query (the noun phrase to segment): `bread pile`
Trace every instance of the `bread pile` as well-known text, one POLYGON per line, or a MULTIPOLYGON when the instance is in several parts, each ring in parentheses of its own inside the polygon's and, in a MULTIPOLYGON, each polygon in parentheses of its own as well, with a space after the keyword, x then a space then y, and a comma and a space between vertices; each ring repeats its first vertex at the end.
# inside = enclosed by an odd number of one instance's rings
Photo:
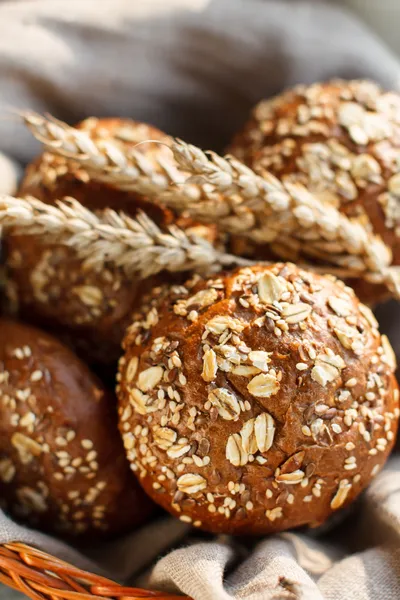
MULTIPOLYGON (((319 198, 360 222, 367 229, 379 235, 390 249, 393 256, 393 264, 400 266, 400 94, 383 91, 374 83, 367 81, 339 81, 310 85, 301 85, 269 100, 262 101, 253 109, 251 117, 242 130, 234 138, 228 150, 259 174, 272 173, 283 181, 303 184, 319 198)), ((388 296, 385 289, 352 280, 353 286, 364 301, 374 303, 388 296)), ((258 249, 251 248, 250 252, 260 258, 258 249)))
POLYGON ((306 525, 316 527, 353 502, 383 466, 394 444, 399 416, 399 392, 395 377, 396 359, 371 310, 357 298, 372 304, 398 291, 396 266, 400 264, 400 194, 397 175, 400 153, 400 97, 369 82, 332 82, 293 89, 257 106, 243 131, 235 136, 229 149, 239 160, 207 155, 143 123, 119 119, 88 119, 74 128, 30 114, 27 123, 46 151, 27 168, 17 199, 0 197, 0 224, 5 225, 6 263, 5 315, 0 321, 0 494, 6 509, 23 522, 64 535, 117 535, 143 523, 154 513, 154 502, 185 522, 209 532, 260 535, 306 525), (272 214, 287 248, 296 247, 298 265, 282 261, 267 231, 272 214), (158 265, 144 278, 142 246, 148 245, 158 265), (324 222, 310 221, 310 214, 323 214, 331 215, 324 222), (298 254, 308 239, 314 253, 298 254), (130 265, 120 258, 132 245, 130 265), (116 398, 106 373, 116 379, 116 398), (324 243, 333 257, 316 251, 324 243), (137 224, 146 221, 146 236, 137 224))

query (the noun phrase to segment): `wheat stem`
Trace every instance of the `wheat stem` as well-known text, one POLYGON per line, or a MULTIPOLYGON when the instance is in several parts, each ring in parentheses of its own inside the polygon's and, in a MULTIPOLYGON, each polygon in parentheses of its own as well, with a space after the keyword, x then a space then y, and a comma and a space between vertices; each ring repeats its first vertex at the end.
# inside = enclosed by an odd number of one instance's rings
POLYGON ((0 226, 6 226, 8 234, 40 235, 43 241, 67 245, 74 248, 77 254, 90 268, 99 269, 106 263, 123 268, 129 276, 135 274, 144 278, 164 270, 172 272, 187 271, 213 271, 227 265, 249 265, 250 261, 218 251, 206 240, 175 226, 169 227, 165 233, 141 210, 135 218, 130 217, 123 213, 108 209, 93 213, 72 198, 57 201, 55 206, 48 205, 34 198, 23 199, 0 195, 0 226))
POLYGON ((53 151, 80 163, 93 178, 126 190, 130 189, 172 206, 180 212, 186 211, 203 222, 216 222, 222 231, 244 235, 258 244, 270 244, 276 248, 283 244, 289 245, 301 256, 318 259, 324 262, 327 270, 332 267, 351 271, 352 276, 386 284, 394 294, 399 295, 399 286, 396 269, 390 267, 392 260, 391 251, 380 238, 369 231, 358 222, 343 215, 334 207, 322 202, 298 184, 283 183, 268 173, 262 178, 232 156, 223 158, 212 152, 205 153, 197 147, 178 140, 171 140, 170 147, 179 168, 160 159, 156 166, 134 149, 124 152, 111 142, 93 140, 87 132, 75 129, 57 120, 32 113, 24 113, 23 118, 35 137, 53 151))

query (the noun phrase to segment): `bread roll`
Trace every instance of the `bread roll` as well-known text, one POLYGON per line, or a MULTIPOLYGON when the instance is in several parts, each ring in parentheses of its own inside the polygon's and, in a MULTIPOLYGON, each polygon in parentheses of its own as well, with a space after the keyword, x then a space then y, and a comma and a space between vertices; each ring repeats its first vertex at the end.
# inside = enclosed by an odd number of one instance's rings
MULTIPOLYGON (((42 243, 39 237, 14 236, 8 240, 8 296, 14 309, 26 320, 49 329, 68 340, 87 362, 113 364, 121 354, 120 344, 132 310, 141 292, 162 279, 162 275, 144 283, 132 277, 128 278, 122 270, 108 265, 99 272, 84 269, 74 250, 65 246, 42 243)), ((152 204, 136 194, 115 190, 105 185, 88 180, 87 174, 78 168, 72 172, 64 159, 45 152, 28 167, 20 191, 20 195, 31 195, 49 204, 66 196, 72 196, 90 209, 113 208, 135 216, 138 209, 142 209, 162 227, 175 222, 186 229, 195 227, 194 223, 183 218, 177 220, 171 211, 152 204)), ((157 129, 142 123, 119 119, 98 119, 90 118, 80 125, 80 129, 89 130, 94 137, 105 139, 110 138, 123 147, 128 147, 144 140, 168 140, 167 136, 157 129)), ((171 160, 172 155, 165 146, 154 144, 140 144, 137 150, 146 154, 148 161, 155 155, 171 160)), ((214 227, 196 226, 196 232, 214 242, 216 232, 214 227)))
POLYGON ((18 519, 33 526, 63 535, 107 536, 125 532, 144 522, 153 509, 152 502, 145 496, 129 468, 118 431, 114 398, 106 391, 98 380, 74 354, 54 338, 34 328, 2 318, 0 322, 0 498, 6 509, 18 519))
MULTIPOLYGON (((255 107, 249 120, 227 150, 261 175, 267 171, 284 181, 300 182, 321 199, 337 207, 348 216, 356 218, 367 228, 379 234, 392 251, 394 265, 400 265, 400 177, 399 173, 400 155, 400 97, 399 93, 382 91, 377 84, 367 81, 346 81, 337 80, 326 83, 317 83, 310 86, 298 86, 271 99, 262 101, 255 107)), ((357 281, 352 283, 360 297, 369 303, 374 303, 384 298, 388 291, 382 287, 357 281)), ((248 249, 251 253, 260 258, 260 248, 248 249)))
POLYGON ((399 391, 394 377, 395 359, 387 338, 379 334, 376 321, 370 310, 358 301, 352 290, 332 277, 306 272, 289 263, 240 269, 206 280, 197 278, 183 286, 155 290, 126 334, 119 375, 119 424, 128 458, 146 492, 159 504, 185 522, 212 532, 261 535, 304 525, 318 526, 336 511, 352 502, 382 467, 394 443, 399 413, 399 391))

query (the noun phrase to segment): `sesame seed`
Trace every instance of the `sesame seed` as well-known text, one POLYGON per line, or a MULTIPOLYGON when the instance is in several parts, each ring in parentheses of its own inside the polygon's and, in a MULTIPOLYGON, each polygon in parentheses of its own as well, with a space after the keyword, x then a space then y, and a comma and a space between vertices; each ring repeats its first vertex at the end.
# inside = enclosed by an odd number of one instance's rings
POLYGON ((81 446, 85 449, 89 449, 93 448, 93 442, 91 440, 87 439, 83 439, 81 442, 81 446))
POLYGON ((357 385, 358 381, 357 379, 353 377, 346 381, 345 385, 347 388, 351 388, 357 385))
POLYGON ((60 436, 57 436, 55 439, 55 443, 59 446, 66 446, 67 444, 67 440, 64 438, 60 436))
POLYGON ((38 370, 34 370, 36 371, 33 371, 30 378, 32 382, 37 382, 41 380, 43 376, 43 375, 42 371, 38 370))
POLYGON ((296 369, 300 371, 304 371, 304 370, 308 369, 308 365, 304 363, 297 363, 296 365, 296 369))
POLYGON ((374 476, 378 473, 381 467, 381 465, 377 464, 372 468, 371 473, 371 475, 374 476))

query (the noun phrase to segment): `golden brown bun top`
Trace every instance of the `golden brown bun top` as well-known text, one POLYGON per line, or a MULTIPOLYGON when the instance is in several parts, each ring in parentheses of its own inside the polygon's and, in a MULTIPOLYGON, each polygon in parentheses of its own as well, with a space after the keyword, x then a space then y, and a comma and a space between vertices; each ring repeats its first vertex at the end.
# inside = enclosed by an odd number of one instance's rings
POLYGON ((400 161, 400 94, 384 91, 376 84, 368 81, 349 81, 336 80, 326 83, 318 83, 308 86, 300 85, 271 99, 260 102, 254 109, 251 117, 241 132, 236 135, 228 150, 262 175, 265 170, 290 181, 300 181, 324 200, 334 204, 347 214, 358 218, 368 227, 372 227, 394 251, 395 264, 400 264, 400 177, 398 173, 400 161))
POLYGON ((196 278, 183 286, 155 291, 127 333, 124 344, 125 354, 120 367, 119 405, 120 425, 127 453, 147 492, 166 509, 208 530, 260 534, 308 523, 319 523, 357 495, 383 463, 393 443, 398 417, 398 391, 394 377, 395 359, 388 340, 380 336, 372 312, 358 301, 353 291, 331 277, 322 277, 289 264, 239 269, 207 280, 196 278))
POLYGON ((56 339, 39 330, 2 317, 0 324, 0 481, 1 495, 13 513, 47 529, 70 534, 89 533, 113 533, 140 523, 149 512, 149 507, 127 465, 116 426, 115 397, 107 392, 100 382, 76 356, 56 339))

